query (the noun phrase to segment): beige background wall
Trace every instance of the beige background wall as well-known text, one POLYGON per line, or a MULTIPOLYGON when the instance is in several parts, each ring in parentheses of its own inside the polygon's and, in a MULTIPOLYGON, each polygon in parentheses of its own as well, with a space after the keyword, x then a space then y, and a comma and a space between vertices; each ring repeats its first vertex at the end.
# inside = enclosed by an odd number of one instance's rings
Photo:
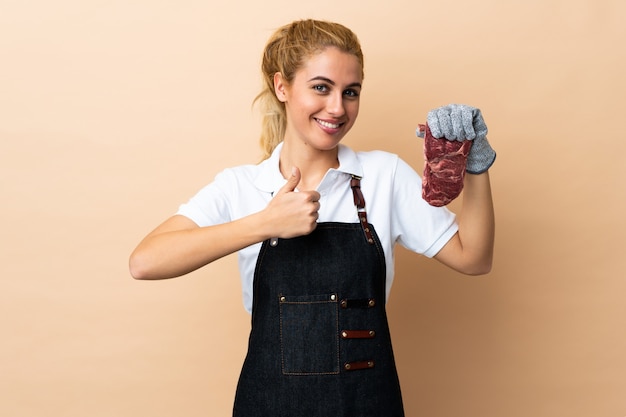
POLYGON ((621 0, 332 1, 298 2, 131 0, 0 1, 0 333, 0 416, 23 417, 229 416, 250 322, 241 305, 235 257, 229 257, 181 279, 158 282, 134 282, 127 272, 127 257, 138 240, 225 167, 258 160, 258 118, 249 108, 259 86, 258 66, 261 49, 273 29, 296 18, 313 17, 340 21, 359 33, 366 55, 366 77, 360 119, 346 142, 357 149, 380 148, 397 153, 421 171, 421 147, 413 132, 430 108, 453 102, 471 103, 483 110, 498 157, 492 173, 498 224, 495 268, 488 277, 468 278, 401 250, 397 258, 399 274, 388 306, 408 416, 521 417, 622 417, 626 415, 626 261, 624 96, 626 91, 626 7, 621 0))

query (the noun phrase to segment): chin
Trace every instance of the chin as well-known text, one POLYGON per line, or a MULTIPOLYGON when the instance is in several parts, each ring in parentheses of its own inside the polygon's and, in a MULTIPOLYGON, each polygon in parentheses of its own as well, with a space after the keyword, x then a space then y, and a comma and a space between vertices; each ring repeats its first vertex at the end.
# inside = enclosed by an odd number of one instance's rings
POLYGON ((323 151, 331 151, 337 149, 341 141, 342 140, 335 140, 331 142, 326 141, 324 142, 309 142, 308 145, 318 150, 323 151))
POLYGON ((311 144, 317 145, 316 147, 329 150, 334 149, 339 145, 345 136, 345 133, 330 135, 325 135, 318 140, 312 139, 311 144))

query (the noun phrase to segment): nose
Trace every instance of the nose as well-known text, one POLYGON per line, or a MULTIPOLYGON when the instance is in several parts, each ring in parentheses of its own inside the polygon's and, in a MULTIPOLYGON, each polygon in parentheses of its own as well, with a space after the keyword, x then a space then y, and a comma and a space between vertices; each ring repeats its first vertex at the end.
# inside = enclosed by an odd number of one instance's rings
POLYGON ((344 115, 345 113, 344 101, 343 92, 337 91, 329 95, 328 98, 326 109, 329 114, 335 117, 339 117, 344 115))

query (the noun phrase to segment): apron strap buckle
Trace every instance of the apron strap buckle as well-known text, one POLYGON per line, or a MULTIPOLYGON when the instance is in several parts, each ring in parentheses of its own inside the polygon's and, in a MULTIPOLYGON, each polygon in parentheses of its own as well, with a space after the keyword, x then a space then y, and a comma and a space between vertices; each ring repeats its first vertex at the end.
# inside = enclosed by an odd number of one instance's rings
POLYGON ((367 220, 367 214, 365 208, 365 201, 362 193, 360 187, 360 183, 361 177, 352 174, 352 178, 350 184, 352 191, 353 191, 354 203, 357 208, 358 217, 361 225, 365 234, 366 239, 369 244, 374 244, 374 238, 373 238, 369 224, 367 220))

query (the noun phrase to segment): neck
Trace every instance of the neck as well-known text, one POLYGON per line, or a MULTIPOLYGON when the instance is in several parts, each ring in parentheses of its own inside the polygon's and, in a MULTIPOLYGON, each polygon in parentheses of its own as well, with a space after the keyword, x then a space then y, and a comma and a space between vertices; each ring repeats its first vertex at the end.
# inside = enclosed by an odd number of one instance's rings
POLYGON ((281 172, 285 178, 289 178, 293 166, 297 167, 301 173, 301 180, 297 188, 304 190, 315 190, 329 169, 339 168, 338 153, 338 147, 328 150, 311 149, 311 147, 305 147, 305 149, 297 149, 288 142, 285 142, 281 151, 280 160, 280 168, 281 172))

